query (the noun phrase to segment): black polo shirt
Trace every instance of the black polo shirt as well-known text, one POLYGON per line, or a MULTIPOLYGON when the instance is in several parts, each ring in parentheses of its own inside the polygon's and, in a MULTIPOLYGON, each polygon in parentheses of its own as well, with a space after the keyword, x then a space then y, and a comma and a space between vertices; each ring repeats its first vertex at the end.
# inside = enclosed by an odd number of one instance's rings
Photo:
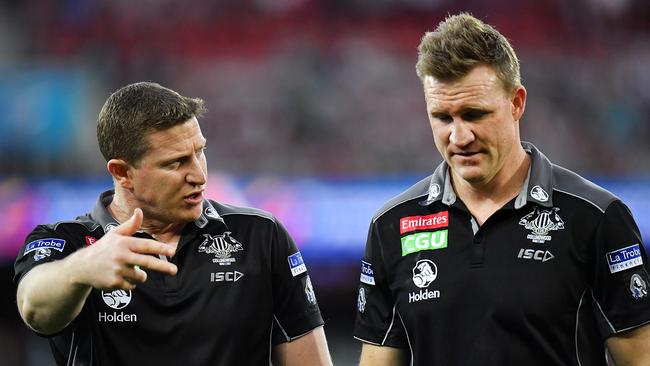
POLYGON ((604 341, 609 337, 650 322, 650 301, 648 295, 648 262, 638 229, 628 209, 617 197, 570 171, 553 164, 530 143, 521 143, 532 158, 532 164, 520 194, 479 226, 452 189, 447 165, 443 162, 433 174, 390 201, 376 214, 371 223, 361 274, 354 335, 358 340, 373 344, 402 348, 411 354, 413 365, 606 365, 604 341))
MULTIPOLYGON (((64 330, 49 339, 57 364, 66 365, 269 365, 271 346, 297 338, 323 324, 312 286, 300 253, 284 228, 271 214, 260 210, 232 206, 204 199, 202 215, 196 221, 185 226, 175 256, 169 260, 178 266, 177 276, 171 276, 147 270, 148 279, 133 290, 102 291, 93 289, 79 316, 64 330)), ((41 264, 61 259, 75 251, 91 245, 117 224, 105 208, 112 199, 113 191, 101 194, 92 212, 73 221, 39 226, 29 235, 15 263, 15 278, 17 282, 31 269, 41 264)), ((135 236, 152 238, 144 232, 135 236)))

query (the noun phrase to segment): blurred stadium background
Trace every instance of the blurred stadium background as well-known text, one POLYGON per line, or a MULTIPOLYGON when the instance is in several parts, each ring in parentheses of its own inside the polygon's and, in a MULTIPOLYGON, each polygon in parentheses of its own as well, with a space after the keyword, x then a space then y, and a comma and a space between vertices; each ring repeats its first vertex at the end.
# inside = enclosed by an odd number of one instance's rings
POLYGON ((552 160, 596 181, 623 198, 634 212, 647 245, 650 241, 650 11, 646 0, 539 0, 535 1, 477 0, 243 0, 235 1, 107 0, 1 0, 0 5, 0 141, 0 267, 3 273, 0 327, 0 365, 52 365, 45 341, 29 333, 17 316, 12 263, 25 236, 36 224, 72 218, 90 209, 98 193, 111 185, 95 143, 95 118, 105 98, 120 85, 148 79, 205 100, 210 112, 200 121, 208 141, 209 197, 228 202, 254 206, 271 211, 286 224, 306 259, 327 325, 328 337, 335 364, 354 364, 360 346, 351 337, 360 260, 370 217, 384 201, 430 173, 439 161, 427 124, 421 87, 414 71, 416 47, 424 31, 432 30, 447 14, 465 10, 494 25, 511 40, 521 60, 523 81, 530 93, 522 125, 522 137, 537 144, 552 160))

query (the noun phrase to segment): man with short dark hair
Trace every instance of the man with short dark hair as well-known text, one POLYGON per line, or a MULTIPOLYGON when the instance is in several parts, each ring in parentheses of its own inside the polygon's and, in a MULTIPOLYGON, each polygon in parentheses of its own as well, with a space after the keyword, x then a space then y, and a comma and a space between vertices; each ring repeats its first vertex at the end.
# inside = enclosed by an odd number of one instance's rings
POLYGON ((574 365, 607 365, 607 349, 617 365, 644 365, 650 363, 650 300, 648 294, 648 262, 639 231, 627 207, 617 197, 570 171, 553 164, 530 143, 520 141, 519 122, 525 110, 526 90, 520 83, 518 59, 508 41, 492 27, 467 14, 451 16, 422 38, 416 70, 423 84, 428 117, 437 149, 444 160, 433 174, 386 203, 372 219, 361 274, 354 336, 363 342, 360 365, 574 365))
POLYGON ((100 148, 114 183, 114 189, 101 194, 92 212, 74 220, 36 227, 28 237, 15 263, 18 310, 26 324, 39 334, 49 337, 54 356, 58 365, 259 365, 272 363, 280 365, 331 365, 316 298, 302 257, 286 230, 271 214, 260 210, 233 206, 206 199, 203 195, 207 183, 206 144, 197 119, 204 112, 203 100, 185 97, 158 84, 145 82, 124 86, 109 97, 99 115, 97 133, 100 148))

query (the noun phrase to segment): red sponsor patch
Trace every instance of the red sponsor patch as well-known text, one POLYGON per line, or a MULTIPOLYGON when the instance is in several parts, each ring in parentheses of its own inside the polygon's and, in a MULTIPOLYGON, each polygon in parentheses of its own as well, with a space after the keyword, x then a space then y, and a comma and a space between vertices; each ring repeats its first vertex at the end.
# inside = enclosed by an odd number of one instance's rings
POLYGON ((90 246, 94 244, 97 240, 97 239, 91 236, 85 236, 86 246, 90 246))
POLYGON ((435 214, 423 216, 414 216, 404 217, 400 219, 400 234, 418 230, 439 228, 448 226, 449 219, 448 216, 448 211, 444 211, 435 214))

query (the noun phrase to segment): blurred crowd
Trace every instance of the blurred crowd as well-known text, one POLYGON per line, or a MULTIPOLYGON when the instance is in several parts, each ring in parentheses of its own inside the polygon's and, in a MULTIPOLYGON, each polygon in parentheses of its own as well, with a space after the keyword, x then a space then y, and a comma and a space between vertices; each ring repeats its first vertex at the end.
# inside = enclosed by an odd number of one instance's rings
MULTIPOLYGON (((208 142, 209 170, 243 176, 271 175, 288 176, 427 175, 433 170, 439 159, 429 130, 421 86, 415 72, 416 48, 423 33, 434 28, 447 14, 467 11, 495 26, 511 40, 520 58, 523 81, 528 91, 527 109, 521 124, 523 138, 533 142, 554 161, 590 177, 650 178, 650 47, 650 8, 646 0, 255 0, 178 1, 172 0, 0 0, 0 180, 0 204, 24 195, 23 178, 70 177, 106 179, 105 163, 97 149, 94 122, 103 102, 111 92, 128 83, 145 80, 156 81, 188 96, 204 98, 209 112, 200 120, 208 142)), ((30 336, 16 315, 13 296, 0 303, 0 351, 5 365, 45 365, 48 358, 43 341, 30 336)), ((340 307, 343 320, 338 336, 329 340, 337 364, 352 364, 358 350, 348 334, 356 294, 343 295, 323 296, 323 309, 332 312, 340 307)), ((7 217, 42 209, 36 199, 34 205, 8 207, 7 217)), ((0 289, 12 288, 12 268, 4 266, 0 289)), ((336 322, 329 331, 337 335, 336 322)), ((358 274, 356 262, 350 273, 358 274)), ((19 227, 10 221, 6 227, 19 227)))
POLYGON ((94 130, 95 118, 105 98, 120 85, 141 80, 157 81, 187 95, 205 98, 209 111, 202 121, 209 144, 209 168, 235 174, 342 175, 430 172, 438 161, 428 127, 420 84, 414 72, 417 44, 424 31, 433 29, 446 14, 466 10, 491 23, 512 40, 521 60, 523 81, 530 95, 522 125, 522 138, 532 141, 556 161, 589 176, 628 176, 650 172, 650 19, 650 9, 643 0, 545 0, 525 2, 504 1, 344 0, 142 1, 27 0, 2 2, 0 20, 0 136, 2 140, 0 168, 4 174, 27 176, 90 176, 104 174, 104 163, 96 149, 94 130))

